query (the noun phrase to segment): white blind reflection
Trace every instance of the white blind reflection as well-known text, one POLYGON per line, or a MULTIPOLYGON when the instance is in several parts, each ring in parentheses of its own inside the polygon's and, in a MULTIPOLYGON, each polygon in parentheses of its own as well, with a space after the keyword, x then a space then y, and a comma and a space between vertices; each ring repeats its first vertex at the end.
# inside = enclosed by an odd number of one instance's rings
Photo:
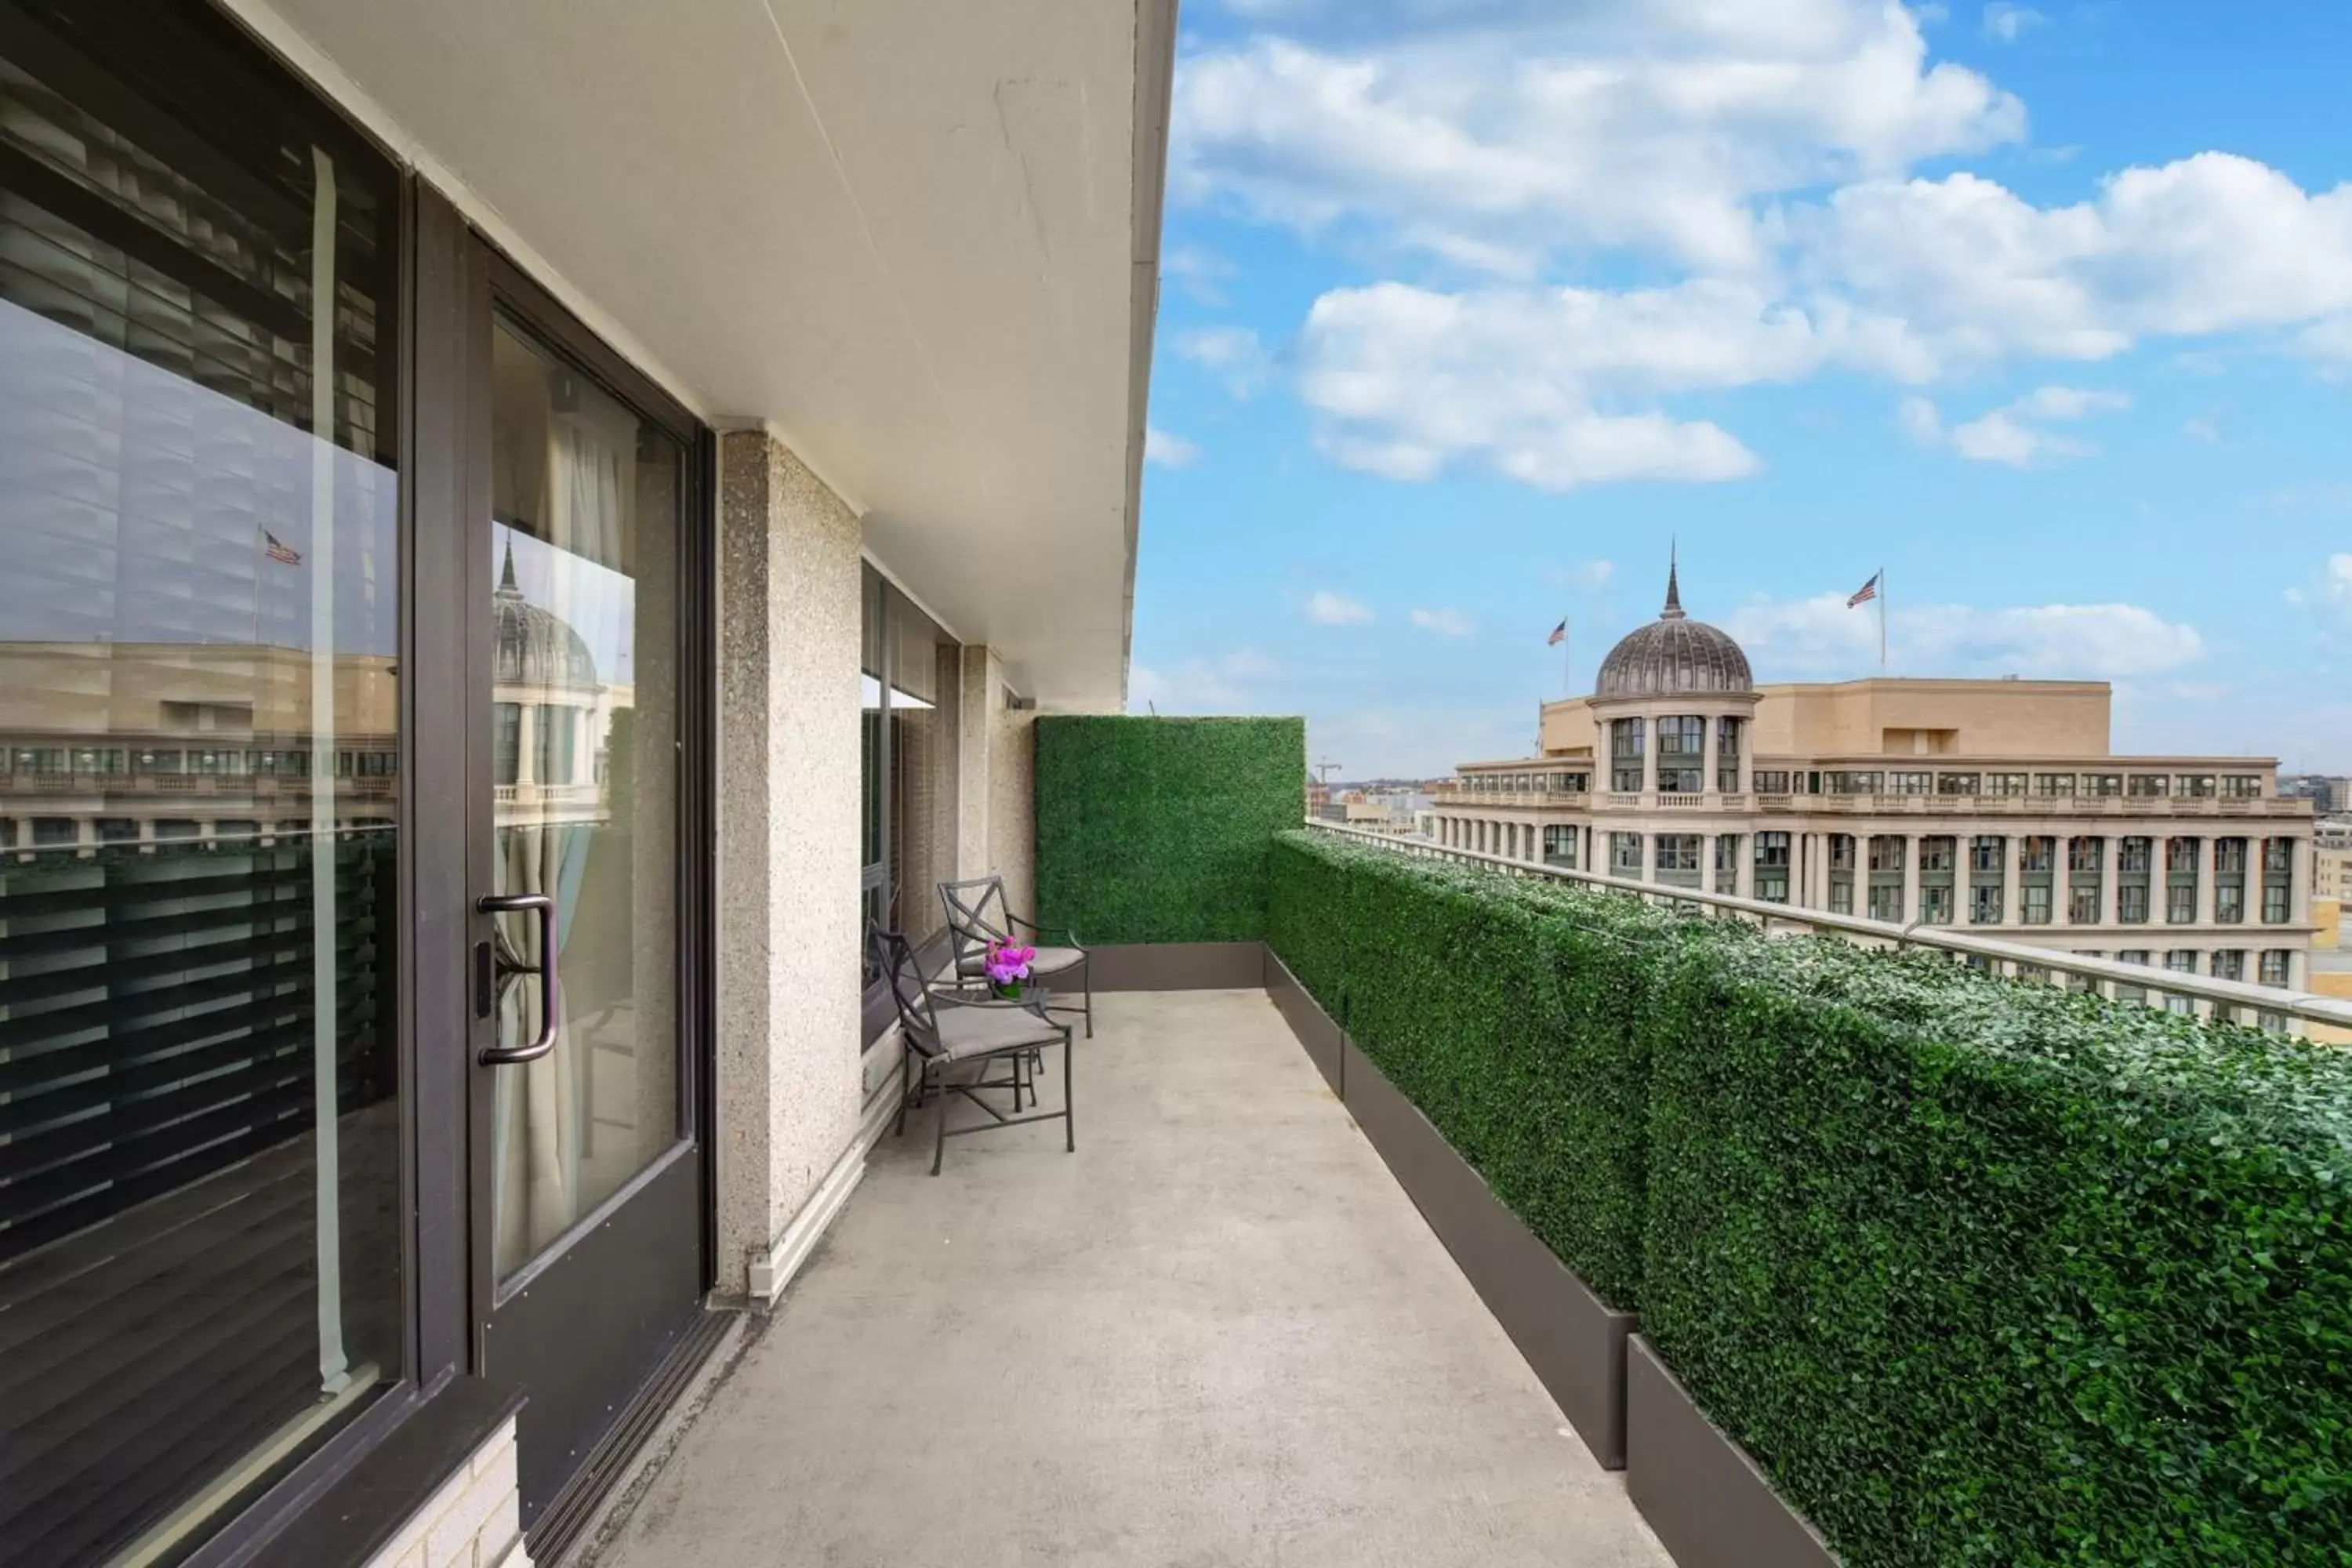
MULTIPOLYGON (((375 354, 384 314, 371 291, 389 247, 388 170, 348 167, 306 140, 276 141, 271 106, 247 105, 219 157, 252 155, 232 203, 98 122, 15 59, 0 68, 0 1555, 28 1565, 179 1556, 242 1493, 345 1417, 402 1364, 393 901, 397 771, 397 479, 374 456, 389 377, 375 354)), ((93 14, 10 32, 58 58, 94 46, 72 29, 109 25, 93 14)), ((76 80, 101 80, 116 62, 97 47, 76 80)), ((201 47, 185 68, 211 80, 201 47)))

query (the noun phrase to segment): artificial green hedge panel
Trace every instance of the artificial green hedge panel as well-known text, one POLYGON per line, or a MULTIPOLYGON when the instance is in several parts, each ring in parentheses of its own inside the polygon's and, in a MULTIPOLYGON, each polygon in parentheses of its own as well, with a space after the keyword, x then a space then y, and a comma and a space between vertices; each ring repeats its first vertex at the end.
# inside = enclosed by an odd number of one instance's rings
POLYGON ((1952 963, 1647 910, 1632 900, 1299 835, 1276 851, 1269 941, 1306 984, 1559 1257, 1615 1304, 1626 1305, 1698 1400, 1854 1568, 2213 1563, 2343 1567, 2352 1549, 2352 1054, 1972 973, 1952 963))
POLYGON ((1304 813, 1305 721, 1297 718, 1144 718, 1048 715, 1035 721, 1036 882, 1041 921, 1072 929, 1087 944, 1261 940, 1265 931, 1269 849, 1276 834, 1296 826, 1304 813))
POLYGON ((1413 1101, 1505 1203, 1607 1302, 1624 1309, 1635 1305, 1643 1216, 1644 1043, 1633 1026, 1642 1010, 1639 972, 1614 954, 1665 937, 1672 922, 1631 900, 1584 899, 1536 880, 1507 878, 1301 831, 1286 834, 1276 856, 1273 947, 1399 1091, 1413 1101))

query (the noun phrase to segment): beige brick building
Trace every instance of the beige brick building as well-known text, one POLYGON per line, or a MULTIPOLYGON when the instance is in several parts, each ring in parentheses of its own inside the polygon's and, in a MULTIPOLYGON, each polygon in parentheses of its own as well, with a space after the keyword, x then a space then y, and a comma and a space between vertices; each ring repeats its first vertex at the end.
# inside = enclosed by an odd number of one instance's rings
POLYGON ((1593 694, 1543 706, 1538 756, 1464 764, 1434 811, 1439 843, 1488 854, 1892 921, 1961 927, 2000 939, 2182 973, 2307 989, 2315 870, 2311 803, 2278 795, 2275 758, 2116 755, 2110 747, 2110 689, 2105 682, 1891 679, 1759 686, 1732 637, 1684 614, 1672 574, 1663 616, 1625 637, 1602 663, 1593 694))

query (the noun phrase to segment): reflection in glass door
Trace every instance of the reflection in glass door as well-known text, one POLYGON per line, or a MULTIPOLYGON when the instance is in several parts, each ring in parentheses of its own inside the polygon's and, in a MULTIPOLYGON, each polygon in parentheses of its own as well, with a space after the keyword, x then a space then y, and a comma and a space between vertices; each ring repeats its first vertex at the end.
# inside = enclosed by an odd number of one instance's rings
POLYGON ((173 1563, 404 1373, 397 942, 400 565, 393 304, 398 205, 393 170, 301 101, 197 8, 0 3, 0 1559, 18 1565, 173 1563))
POLYGON ((494 1079, 492 1204, 497 1278, 511 1279, 679 1140, 677 862, 677 556, 686 451, 679 442, 501 318, 492 342, 490 721, 493 844, 488 889, 494 900, 537 904, 496 915, 492 967, 499 1051, 527 1058, 499 1068, 494 1079))

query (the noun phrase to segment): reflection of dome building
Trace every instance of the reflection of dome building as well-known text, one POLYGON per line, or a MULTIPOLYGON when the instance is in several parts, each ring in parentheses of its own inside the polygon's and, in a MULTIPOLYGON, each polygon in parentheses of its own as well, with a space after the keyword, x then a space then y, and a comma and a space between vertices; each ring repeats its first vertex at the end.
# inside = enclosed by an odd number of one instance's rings
POLYGON ((600 682, 595 658, 586 640, 561 616, 526 600, 518 583, 513 540, 509 538, 499 586, 493 593, 494 640, 493 667, 494 778, 501 824, 563 819, 599 820, 604 810, 602 772, 615 706, 627 706, 626 695, 600 682))
POLYGON ((1748 662, 1735 639, 1717 627, 1689 619, 1680 605, 1676 569, 1671 564, 1664 607, 1659 619, 1631 633, 1617 644, 1600 667, 1594 696, 1597 700, 1671 696, 1696 693, 1748 693, 1753 686, 1748 662))
POLYGON ((518 585, 512 545, 509 543, 499 584, 494 594, 495 641, 494 681, 497 685, 540 687, 594 693, 600 689, 594 661, 587 644, 567 622, 551 612, 526 602, 518 585))

